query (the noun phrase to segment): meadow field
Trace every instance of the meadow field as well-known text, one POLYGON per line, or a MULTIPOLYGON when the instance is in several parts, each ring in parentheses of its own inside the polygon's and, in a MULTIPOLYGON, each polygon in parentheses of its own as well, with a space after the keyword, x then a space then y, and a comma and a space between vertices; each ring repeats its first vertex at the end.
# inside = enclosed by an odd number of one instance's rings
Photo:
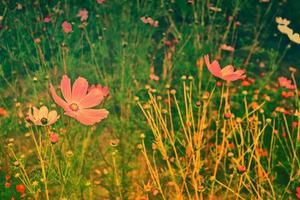
POLYGON ((43 0, 1 0, 0 5, 0 200, 163 200, 251 200, 276 199, 285 200, 300 199, 300 104, 299 100, 300 38, 300 0, 43 0))

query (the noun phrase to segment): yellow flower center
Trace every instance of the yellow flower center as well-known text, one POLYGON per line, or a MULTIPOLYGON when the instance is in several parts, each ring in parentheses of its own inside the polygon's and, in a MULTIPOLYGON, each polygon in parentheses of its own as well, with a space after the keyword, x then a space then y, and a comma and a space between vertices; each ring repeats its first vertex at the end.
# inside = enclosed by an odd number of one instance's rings
POLYGON ((73 103, 69 106, 72 111, 78 111, 79 110, 79 106, 75 103, 73 103))

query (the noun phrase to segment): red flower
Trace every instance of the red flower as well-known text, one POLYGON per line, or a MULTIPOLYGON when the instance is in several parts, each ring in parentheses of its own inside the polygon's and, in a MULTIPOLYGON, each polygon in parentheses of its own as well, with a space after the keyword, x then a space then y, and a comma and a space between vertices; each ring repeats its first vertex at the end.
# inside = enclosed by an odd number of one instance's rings
POLYGON ((217 80, 216 85, 217 87, 221 87, 222 86, 222 82, 218 81, 217 80))
POLYGON ((5 177, 6 181, 10 180, 11 178, 11 176, 10 175, 6 175, 5 177))
POLYGON ((61 26, 62 26, 63 32, 68 33, 72 32, 72 25, 66 21, 64 21, 61 26))
POLYGON ((293 123, 292 121, 292 125, 294 128, 298 127, 298 123, 299 122, 295 121, 293 123))
POLYGON ((242 173, 246 171, 246 168, 243 164, 242 166, 238 166, 238 171, 242 173))
POLYGON ((300 187, 297 187, 296 190, 296 195, 297 199, 300 199, 300 187))
POLYGON ((16 185, 16 191, 20 193, 24 193, 26 189, 24 185, 23 184, 20 184, 16 185))
POLYGON ((11 187, 11 183, 7 182, 6 181, 5 186, 6 188, 10 188, 11 187))
POLYGON ((224 116, 226 119, 230 119, 232 116, 232 114, 230 113, 225 113, 224 116))
POLYGON ((0 116, 6 117, 8 114, 7 110, 4 108, 0 108, 0 116))

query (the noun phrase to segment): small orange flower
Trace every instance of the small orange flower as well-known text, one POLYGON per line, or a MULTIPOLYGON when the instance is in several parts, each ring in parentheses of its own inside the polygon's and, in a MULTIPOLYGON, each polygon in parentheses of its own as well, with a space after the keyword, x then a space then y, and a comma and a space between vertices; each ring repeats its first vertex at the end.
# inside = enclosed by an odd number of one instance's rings
POLYGON ((8 116, 8 113, 6 109, 4 108, 0 108, 0 117, 3 116, 4 117, 8 116))

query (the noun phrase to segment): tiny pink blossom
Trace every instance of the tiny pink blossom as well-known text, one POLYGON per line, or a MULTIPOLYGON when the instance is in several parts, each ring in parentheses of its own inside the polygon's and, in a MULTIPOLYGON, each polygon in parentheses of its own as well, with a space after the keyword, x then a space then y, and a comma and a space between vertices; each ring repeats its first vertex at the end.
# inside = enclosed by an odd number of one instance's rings
POLYGON ((238 166, 238 170, 241 174, 242 173, 246 171, 246 166, 242 165, 238 166))
POLYGON ((72 32, 72 25, 66 21, 64 21, 61 26, 62 26, 63 30, 65 33, 69 33, 72 32))
POLYGON ((75 119, 81 123, 85 125, 93 125, 101 121, 107 117, 109 113, 106 109, 93 109, 91 108, 100 105, 104 98, 104 91, 107 95, 108 91, 108 87, 101 87, 102 91, 97 88, 90 89, 88 92, 88 84, 87 80, 81 77, 77 78, 71 88, 71 82, 68 76, 64 75, 61 81, 60 88, 64 99, 58 96, 52 84, 50 82, 50 90, 52 97, 56 104, 63 108, 65 112, 64 114, 75 119))
POLYGON ((160 77, 159 79, 159 76, 158 76, 153 73, 151 73, 149 77, 151 79, 149 80, 159 81, 160 77))
POLYGON ((222 51, 223 50, 232 52, 235 51, 235 48, 229 45, 224 44, 222 45, 221 46, 222 51))
POLYGON ((88 18, 88 11, 85 9, 83 9, 79 11, 77 15, 77 17, 78 17, 82 18, 79 20, 84 21, 86 21, 88 18))
POLYGON ((158 21, 151 18, 152 17, 146 17, 144 16, 139 19, 145 24, 148 24, 154 27, 158 27, 159 26, 159 22, 158 21))
POLYGON ((46 16, 44 19, 45 24, 46 23, 49 23, 51 20, 50 16, 46 16))
POLYGON ((233 81, 241 79, 243 79, 246 77, 245 72, 245 70, 238 70, 234 71, 234 67, 231 65, 225 66, 222 70, 217 60, 214 60, 211 64, 208 55, 205 55, 204 57, 208 70, 215 76, 224 80, 229 81, 233 81))
POLYGON ((53 142, 53 144, 58 142, 59 141, 59 137, 58 134, 54 133, 50 133, 50 140, 52 144, 53 142))
POLYGON ((104 3, 104 0, 97 0, 97 3, 100 4, 104 3))
POLYGON ((147 24, 148 22, 147 18, 144 16, 140 18, 143 23, 147 24))

